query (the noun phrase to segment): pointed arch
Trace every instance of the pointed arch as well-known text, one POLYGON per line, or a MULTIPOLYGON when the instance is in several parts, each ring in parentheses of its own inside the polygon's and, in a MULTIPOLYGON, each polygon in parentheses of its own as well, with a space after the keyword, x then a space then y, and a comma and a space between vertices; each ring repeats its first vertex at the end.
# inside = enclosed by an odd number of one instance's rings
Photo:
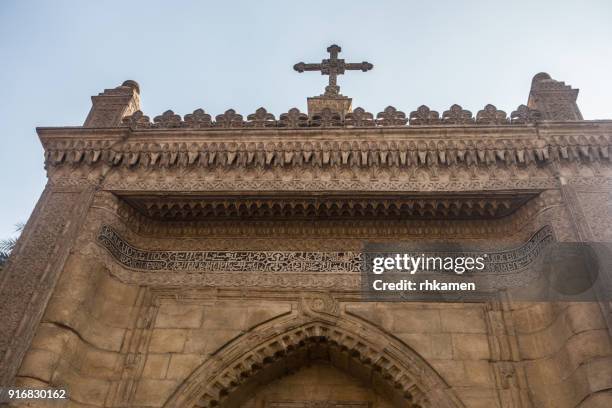
POLYGON ((195 406, 209 408, 220 406, 235 391, 251 378, 261 372, 264 368, 313 343, 323 343, 344 353, 362 365, 371 368, 386 384, 403 398, 408 408, 463 408, 464 406, 445 382, 425 360, 403 342, 374 326, 348 316, 328 316, 324 314, 309 316, 299 314, 277 319, 255 328, 226 344, 195 370, 167 401, 163 408, 189 408, 195 406))

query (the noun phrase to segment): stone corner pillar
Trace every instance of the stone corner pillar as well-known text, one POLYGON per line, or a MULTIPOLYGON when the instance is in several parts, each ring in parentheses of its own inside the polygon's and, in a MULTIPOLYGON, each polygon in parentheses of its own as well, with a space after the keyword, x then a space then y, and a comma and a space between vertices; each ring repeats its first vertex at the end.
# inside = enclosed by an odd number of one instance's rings
POLYGON ((0 277, 0 386, 12 386, 14 378, 33 337, 61 271, 83 222, 95 192, 94 187, 55 187, 48 183, 23 231, 0 277))
POLYGON ((579 90, 575 89, 561 81, 553 80, 548 73, 538 73, 532 80, 528 101, 528 107, 540 111, 544 120, 562 121, 583 120, 581 113, 576 102, 579 90))
POLYGON ((123 117, 130 115, 140 109, 140 89, 138 83, 131 80, 126 80, 122 85, 112 89, 105 89, 104 92, 92 97, 92 107, 84 123, 83 127, 114 127, 120 125, 123 117))

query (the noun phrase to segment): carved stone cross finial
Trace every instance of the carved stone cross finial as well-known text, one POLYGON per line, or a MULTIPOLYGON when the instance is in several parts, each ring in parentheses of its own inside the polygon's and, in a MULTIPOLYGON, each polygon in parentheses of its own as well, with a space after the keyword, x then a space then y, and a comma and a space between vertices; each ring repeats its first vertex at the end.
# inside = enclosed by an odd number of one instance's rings
POLYGON ((329 75, 329 84, 326 86, 324 96, 333 97, 339 95, 340 88, 337 84, 337 76, 344 74, 345 70, 360 70, 364 72, 372 69, 373 65, 367 62, 355 63, 345 63, 345 59, 338 59, 338 54, 342 51, 340 46, 334 44, 327 48, 327 50, 330 54, 330 59, 323 59, 320 64, 314 63, 308 63, 300 62, 294 65, 294 70, 300 73, 307 71, 321 71, 321 75, 329 75))

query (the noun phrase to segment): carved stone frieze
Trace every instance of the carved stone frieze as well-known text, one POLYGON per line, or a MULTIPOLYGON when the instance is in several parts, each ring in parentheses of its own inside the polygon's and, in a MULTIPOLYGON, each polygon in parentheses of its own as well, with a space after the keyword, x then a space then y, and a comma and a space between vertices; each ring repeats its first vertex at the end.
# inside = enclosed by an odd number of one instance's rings
MULTIPOLYGON (((111 226, 103 225, 97 236, 97 243, 108 252, 114 261, 105 262, 113 274, 126 283, 155 286, 162 285, 188 285, 222 287, 294 288, 311 289, 359 290, 364 257, 361 252, 308 252, 286 251, 168 251, 139 249, 125 241, 111 226)), ((525 243, 517 248, 500 251, 489 251, 485 268, 479 275, 493 276, 496 284, 505 287, 521 286, 526 280, 532 279, 533 272, 527 269, 545 247, 555 239, 551 227, 545 226, 538 231, 525 243)), ((319 306, 333 315, 333 306, 327 305, 324 296, 319 306)), ((309 308, 320 308, 307 300, 309 308)), ((473 252, 466 252, 464 256, 474 256, 473 252)))
POLYGON ((262 252, 182 251, 161 252, 140 250, 127 243, 110 226, 103 226, 97 238, 98 242, 112 254, 125 267, 138 270, 188 271, 215 272, 242 272, 263 273, 282 272, 286 273, 305 272, 313 272, 333 273, 337 272, 352 273, 359 273, 361 265, 360 255, 351 252, 341 253, 273 252, 262 252))
MULTIPOLYGON (((210 168, 266 168, 280 166, 284 167, 392 168, 471 166, 498 164, 505 166, 512 165, 546 164, 552 161, 589 162, 596 161, 609 163, 612 134, 579 134, 556 134, 544 137, 431 139, 427 140, 410 138, 379 140, 366 139, 322 140, 295 139, 286 141, 272 140, 227 139, 179 141, 175 139, 165 141, 152 139, 146 142, 133 140, 115 141, 100 139, 51 138, 45 141, 45 159, 48 168, 66 165, 73 167, 104 164, 112 167, 143 168, 199 167, 210 168)), ((321 117, 321 126, 334 126, 332 113, 328 118, 321 117)), ((299 119, 284 118, 288 126, 299 126, 299 119)), ((228 115, 226 126, 243 126, 236 122, 228 115)))

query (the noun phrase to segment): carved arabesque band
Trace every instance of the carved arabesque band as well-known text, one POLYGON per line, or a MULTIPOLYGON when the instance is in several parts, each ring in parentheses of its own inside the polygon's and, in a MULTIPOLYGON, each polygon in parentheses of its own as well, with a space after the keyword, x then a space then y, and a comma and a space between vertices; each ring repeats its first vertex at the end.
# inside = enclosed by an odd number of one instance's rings
MULTIPOLYGON (((126 283, 150 286, 169 285, 226 288, 280 288, 287 289, 357 291, 361 289, 364 255, 360 252, 313 251, 151 251, 138 249, 124 241, 112 228, 104 225, 97 239, 100 249, 99 255, 113 276, 126 283), (110 256, 103 252, 103 247, 110 256)), ((537 270, 530 267, 545 247, 555 240, 551 226, 545 226, 538 231, 523 245, 503 251, 487 251, 488 259, 483 270, 472 276, 481 283, 483 293, 501 287, 510 289, 523 286, 535 278, 537 270)), ((483 251, 467 250, 461 252, 445 251, 442 247, 437 255, 447 254, 476 257, 483 251)))

